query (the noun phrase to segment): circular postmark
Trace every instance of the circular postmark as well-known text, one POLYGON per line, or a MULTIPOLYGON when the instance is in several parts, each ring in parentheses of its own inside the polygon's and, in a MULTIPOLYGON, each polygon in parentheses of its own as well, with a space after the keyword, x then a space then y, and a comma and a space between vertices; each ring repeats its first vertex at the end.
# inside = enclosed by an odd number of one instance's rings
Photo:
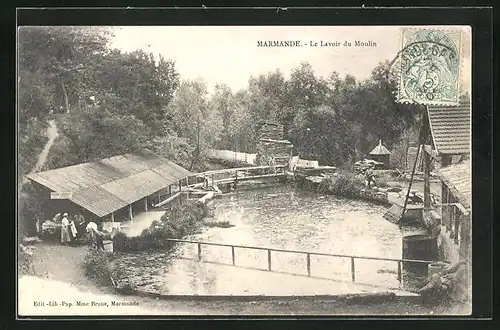
POLYGON ((437 30, 403 30, 403 48, 401 54, 401 67, 400 98, 426 102, 455 102, 458 98, 458 85, 460 66, 460 35, 457 37, 456 33, 437 30))

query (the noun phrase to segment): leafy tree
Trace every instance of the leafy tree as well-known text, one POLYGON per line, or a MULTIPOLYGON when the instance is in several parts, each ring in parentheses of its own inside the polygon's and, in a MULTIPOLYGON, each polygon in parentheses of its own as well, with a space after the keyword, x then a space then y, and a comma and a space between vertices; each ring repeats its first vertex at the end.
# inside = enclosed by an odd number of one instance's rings
POLYGON ((213 147, 218 140, 222 129, 222 122, 218 113, 209 106, 206 84, 202 81, 192 81, 186 80, 181 83, 167 111, 172 114, 174 128, 180 138, 185 138, 194 148, 191 157, 191 162, 189 168, 191 170, 199 165, 209 148, 213 147))

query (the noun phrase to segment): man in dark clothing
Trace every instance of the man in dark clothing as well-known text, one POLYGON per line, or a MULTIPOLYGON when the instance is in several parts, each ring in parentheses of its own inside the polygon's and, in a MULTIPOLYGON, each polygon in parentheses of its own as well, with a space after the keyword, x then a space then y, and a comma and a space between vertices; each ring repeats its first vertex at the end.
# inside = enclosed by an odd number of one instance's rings
POLYGON ((374 183, 374 179, 373 178, 374 176, 373 171, 371 167, 369 167, 366 171, 365 173, 367 182, 369 188, 371 188, 371 184, 374 183))

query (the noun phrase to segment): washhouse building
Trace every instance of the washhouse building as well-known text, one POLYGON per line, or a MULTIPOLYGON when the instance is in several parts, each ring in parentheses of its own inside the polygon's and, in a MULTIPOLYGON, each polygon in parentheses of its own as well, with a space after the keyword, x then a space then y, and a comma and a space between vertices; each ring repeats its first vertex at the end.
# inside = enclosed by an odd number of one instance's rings
POLYGON ((99 222, 106 221, 120 221, 133 220, 135 214, 146 211, 159 202, 177 192, 187 185, 187 179, 192 173, 176 164, 147 150, 137 153, 120 155, 93 162, 89 162, 42 172, 32 173, 27 176, 41 205, 40 221, 52 219, 55 214, 67 211, 70 215, 80 213, 88 220, 99 222))

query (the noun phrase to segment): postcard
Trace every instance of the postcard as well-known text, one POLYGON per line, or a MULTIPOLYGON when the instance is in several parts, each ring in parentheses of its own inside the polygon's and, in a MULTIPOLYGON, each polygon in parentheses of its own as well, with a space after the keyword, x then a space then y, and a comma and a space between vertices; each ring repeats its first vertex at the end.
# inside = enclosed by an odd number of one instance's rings
POLYGON ((229 315, 351 315, 386 316, 470 315, 472 294, 471 192, 471 28, 467 26, 20 26, 17 32, 18 208, 18 315, 22 317, 58 316, 229 315))

